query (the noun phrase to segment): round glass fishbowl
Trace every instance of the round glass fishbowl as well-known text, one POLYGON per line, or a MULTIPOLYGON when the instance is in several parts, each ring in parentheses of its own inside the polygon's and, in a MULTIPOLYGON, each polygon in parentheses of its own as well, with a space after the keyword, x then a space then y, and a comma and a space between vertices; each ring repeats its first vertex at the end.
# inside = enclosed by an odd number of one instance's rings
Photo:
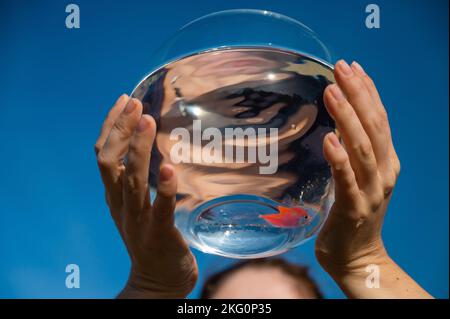
POLYGON ((154 117, 157 124, 157 134, 151 157, 149 181, 151 193, 155 193, 160 165, 169 163, 174 167, 178 181, 175 215, 175 224, 190 245, 204 252, 235 258, 254 258, 276 255, 300 244, 317 233, 326 218, 334 198, 331 172, 322 152, 323 139, 328 132, 335 131, 335 123, 326 111, 323 100, 324 88, 334 81, 331 57, 326 47, 310 29, 296 20, 273 12, 258 10, 228 10, 207 15, 184 26, 151 57, 153 69, 134 89, 132 96, 142 101, 145 113, 154 117))

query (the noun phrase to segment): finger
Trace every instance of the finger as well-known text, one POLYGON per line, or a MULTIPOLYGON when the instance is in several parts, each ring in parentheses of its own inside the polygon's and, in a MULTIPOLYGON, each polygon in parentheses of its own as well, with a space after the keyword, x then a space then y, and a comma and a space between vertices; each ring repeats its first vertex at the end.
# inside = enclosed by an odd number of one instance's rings
POLYGON ((123 164, 123 160, 128 150, 131 138, 138 123, 142 112, 142 104, 136 99, 130 99, 111 129, 107 139, 97 156, 97 160, 104 184, 110 200, 115 202, 116 206, 122 203, 122 193, 121 176, 125 168, 123 164))
POLYGON ((373 102, 373 97, 369 92, 366 84, 362 77, 349 66, 345 61, 341 60, 336 64, 335 73, 336 80, 339 86, 347 97, 350 104, 354 109, 359 119, 371 142, 377 162, 381 166, 385 166, 389 159, 388 151, 389 149, 389 135, 387 118, 382 112, 377 104, 373 102))
POLYGON ((388 116, 387 112, 382 102, 378 91, 373 81, 369 75, 365 71, 360 64, 355 61, 350 65, 356 75, 360 77, 364 83, 366 88, 370 95, 374 104, 374 109, 375 109, 380 121, 386 135, 387 145, 389 149, 389 152, 385 152, 384 155, 378 156, 380 164, 382 170, 388 170, 391 163, 389 160, 390 157, 396 157, 392 139, 388 116))
POLYGON ((131 216, 136 216, 143 211, 144 207, 149 202, 145 200, 149 193, 148 188, 148 182, 151 151, 156 132, 156 124, 153 118, 148 115, 143 115, 140 120, 137 128, 131 140, 127 159, 127 163, 124 176, 123 194, 124 202, 131 216))
POLYGON ((361 78, 376 108, 380 111, 385 110, 380 97, 377 89, 373 81, 368 75, 363 68, 358 62, 354 61, 353 61, 351 65, 351 67, 353 71, 357 76, 361 78))
POLYGON ((377 169, 376 160, 372 148, 371 142, 363 128, 361 123, 353 108, 345 98, 342 92, 336 84, 332 84, 327 87, 324 94, 324 101, 329 113, 334 119, 341 135, 348 154, 351 166, 355 172, 356 178, 360 189, 369 189, 375 184, 377 175, 377 169))
POLYGON ((326 159, 330 164, 335 185, 335 189, 336 201, 339 206, 342 202, 348 206, 355 202, 359 195, 359 190, 354 172, 349 161, 349 157, 347 153, 340 143, 337 137, 334 133, 330 133, 325 136, 323 147, 324 155, 326 159))
POLYGON ((174 170, 172 166, 168 165, 163 165, 160 170, 159 174, 159 178, 157 192, 155 200, 153 206, 151 215, 153 220, 157 222, 162 226, 173 226, 173 214, 175 207, 176 202, 177 182, 174 170))
POLYGON ((118 99, 113 106, 109 112, 103 124, 101 129, 100 134, 95 144, 95 150, 96 156, 100 150, 103 146, 107 138, 112 127, 125 106, 129 98, 127 94, 122 94, 118 99))

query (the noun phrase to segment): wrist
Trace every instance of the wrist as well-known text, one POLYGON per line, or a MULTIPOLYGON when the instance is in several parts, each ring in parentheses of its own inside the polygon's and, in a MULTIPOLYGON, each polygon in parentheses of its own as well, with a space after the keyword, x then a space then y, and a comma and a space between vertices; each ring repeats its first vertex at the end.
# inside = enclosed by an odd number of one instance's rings
POLYGON ((118 296, 118 298, 145 299, 185 299, 192 289, 191 285, 179 284, 168 286, 167 284, 163 284, 151 277, 138 272, 132 267, 128 280, 124 288, 118 296))
POLYGON ((363 296, 370 296, 370 298, 377 298, 383 295, 368 295, 367 292, 369 287, 367 281, 367 280, 371 278, 371 275, 380 276, 380 272, 384 272, 391 265, 392 261, 388 255, 382 243, 373 243, 372 245, 368 246, 363 250, 358 251, 358 253, 353 254, 351 258, 339 259, 328 259, 327 262, 321 263, 322 266, 342 290, 348 298, 362 298, 363 296))
POLYGON ((390 259, 382 241, 380 237, 367 244, 356 249, 353 249, 351 253, 350 253, 343 249, 337 250, 340 253, 324 251, 315 251, 319 262, 327 273, 334 278, 339 277, 343 277, 351 275, 365 273, 367 266, 374 264, 379 265, 386 264, 390 259))
POLYGON ((390 258, 383 246, 381 246, 376 249, 372 250, 370 254, 366 254, 344 265, 334 265, 326 270, 348 298, 410 298, 433 298, 422 288, 390 258))
POLYGON ((148 287, 144 287, 140 285, 136 285, 135 283, 128 281, 126 285, 116 298, 121 299, 182 299, 186 298, 188 293, 184 293, 179 291, 169 291, 162 289, 153 289, 148 287))

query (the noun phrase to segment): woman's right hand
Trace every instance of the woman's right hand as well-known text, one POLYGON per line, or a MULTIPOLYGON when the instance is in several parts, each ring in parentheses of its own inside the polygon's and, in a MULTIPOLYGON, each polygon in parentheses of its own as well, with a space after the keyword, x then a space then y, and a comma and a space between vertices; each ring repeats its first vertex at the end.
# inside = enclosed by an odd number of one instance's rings
POLYGON ((160 169, 156 200, 151 204, 148 184, 150 156, 156 133, 156 123, 150 115, 142 115, 142 103, 123 94, 116 102, 103 124, 100 135, 95 145, 98 164, 106 192, 106 200, 113 218, 128 251, 131 261, 131 269, 128 283, 118 297, 123 298, 185 298, 193 288, 199 275, 195 259, 188 246, 174 225, 175 196, 177 189, 177 181, 174 170, 170 165, 163 165, 160 169), (123 162, 127 155, 127 164, 123 162))

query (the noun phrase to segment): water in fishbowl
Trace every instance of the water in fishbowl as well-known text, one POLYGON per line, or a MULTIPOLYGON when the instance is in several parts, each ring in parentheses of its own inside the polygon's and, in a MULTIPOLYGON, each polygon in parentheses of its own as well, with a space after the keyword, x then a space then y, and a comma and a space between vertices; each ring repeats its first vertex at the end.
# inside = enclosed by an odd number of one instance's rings
POLYGON ((157 124, 157 134, 151 157, 149 183, 154 193, 157 182, 159 166, 167 163, 173 165, 178 179, 178 188, 174 223, 191 246, 208 253, 237 258, 254 258, 278 254, 298 245, 315 234, 323 223, 333 201, 333 186, 330 169, 322 153, 323 138, 328 132, 336 131, 334 122, 328 114, 323 102, 323 93, 326 86, 334 81, 332 66, 309 55, 278 48, 256 47, 224 47, 198 52, 168 63, 150 74, 137 86, 132 95, 142 101, 145 113, 154 117, 157 124))

